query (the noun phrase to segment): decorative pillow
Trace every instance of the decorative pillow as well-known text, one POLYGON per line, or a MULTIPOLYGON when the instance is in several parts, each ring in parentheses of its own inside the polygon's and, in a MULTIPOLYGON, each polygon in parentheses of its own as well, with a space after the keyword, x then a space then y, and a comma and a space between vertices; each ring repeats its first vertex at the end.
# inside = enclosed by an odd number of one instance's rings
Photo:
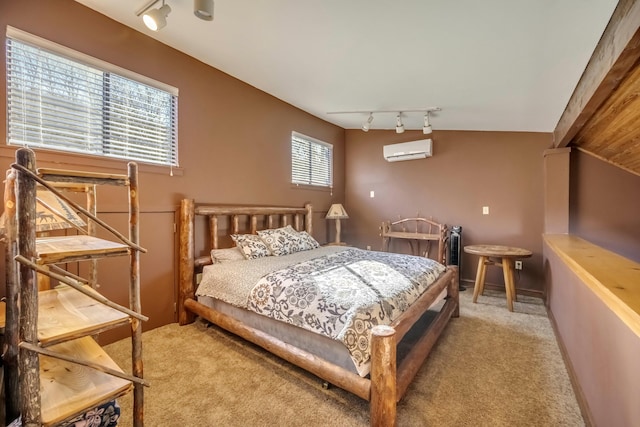
POLYGON ((275 256, 280 256, 289 254, 303 250, 304 247, 297 231, 289 225, 288 226, 276 229, 261 230, 257 232, 260 237, 275 256))
POLYGON ((215 249, 211 249, 211 258, 213 263, 223 263, 233 261, 242 260, 246 260, 243 252, 237 247, 231 247, 233 248, 215 249))
POLYGON ((272 255, 271 251, 258 235, 246 234, 239 235, 237 234, 230 235, 246 259, 255 259, 272 255))
POLYGON ((320 245, 315 238, 313 238, 310 234, 305 231, 301 231, 298 235, 305 249, 302 250, 309 250, 314 249, 320 247, 320 245))

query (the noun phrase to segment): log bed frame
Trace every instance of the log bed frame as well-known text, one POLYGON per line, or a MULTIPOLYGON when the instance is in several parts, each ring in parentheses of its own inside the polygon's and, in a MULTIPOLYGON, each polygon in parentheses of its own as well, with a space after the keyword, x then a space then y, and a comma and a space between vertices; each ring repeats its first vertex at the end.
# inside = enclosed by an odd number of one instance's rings
POLYGON ((308 203, 304 208, 228 206, 197 204, 191 199, 183 199, 179 208, 179 272, 178 317, 180 325, 192 323, 197 315, 253 343, 332 384, 350 392, 370 402, 370 425, 375 426, 396 426, 396 404, 402 397, 451 317, 459 317, 458 275, 456 266, 448 266, 445 272, 407 311, 390 326, 377 326, 372 329, 371 370, 370 378, 365 378, 327 361, 316 355, 289 344, 202 304, 195 299, 195 275, 205 265, 212 263, 209 255, 195 258, 195 215, 206 216, 209 229, 209 249, 219 248, 219 217, 229 217, 229 234, 240 232, 240 218, 249 218, 250 233, 257 233, 259 218, 265 223, 265 229, 291 225, 300 232, 303 222, 305 231, 312 234, 312 207, 308 203), (396 353, 397 344, 446 288, 447 292, 446 301, 437 315, 401 362, 396 364, 396 353))

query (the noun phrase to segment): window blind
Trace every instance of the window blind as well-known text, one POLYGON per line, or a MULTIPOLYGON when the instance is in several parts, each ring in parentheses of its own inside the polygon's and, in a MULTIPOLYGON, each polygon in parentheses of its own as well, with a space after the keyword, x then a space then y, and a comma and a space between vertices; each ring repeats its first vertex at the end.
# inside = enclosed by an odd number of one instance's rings
POLYGON ((7 90, 8 144, 82 153, 171 166, 178 166, 177 137, 177 95, 162 89, 76 59, 80 54, 64 56, 35 44, 7 36, 7 90))
POLYGON ((328 187, 332 187, 332 145, 292 131, 291 147, 292 167, 292 183, 328 187))

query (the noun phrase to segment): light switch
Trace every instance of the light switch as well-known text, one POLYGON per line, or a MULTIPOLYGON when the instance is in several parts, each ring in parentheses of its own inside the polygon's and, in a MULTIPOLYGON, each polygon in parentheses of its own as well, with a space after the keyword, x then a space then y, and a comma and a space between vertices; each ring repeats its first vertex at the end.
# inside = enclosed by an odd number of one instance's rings
POLYGON ((482 211, 483 215, 489 215, 489 207, 487 206, 483 206, 482 211))
POLYGON ((374 198, 375 197, 375 193, 374 190, 371 190, 370 193, 370 198, 374 198))

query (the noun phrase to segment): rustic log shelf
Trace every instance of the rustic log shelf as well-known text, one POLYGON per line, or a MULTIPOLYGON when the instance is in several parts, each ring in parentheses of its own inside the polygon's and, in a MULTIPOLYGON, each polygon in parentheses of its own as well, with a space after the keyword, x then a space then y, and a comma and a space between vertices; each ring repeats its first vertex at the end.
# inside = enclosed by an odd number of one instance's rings
POLYGON ((134 394, 133 421, 135 426, 143 426, 143 385, 141 323, 148 318, 141 314, 139 284, 139 253, 147 251, 138 245, 139 215, 137 165, 131 162, 125 175, 45 169, 36 170, 34 152, 25 148, 16 151, 16 162, 7 173, 5 184, 5 239, 7 243, 7 290, 6 319, 2 318, 7 349, 3 357, 7 387, 7 419, 11 421, 20 414, 24 426, 56 425, 133 390, 134 394), (68 204, 68 208, 85 216, 88 221, 85 230, 75 224, 76 235, 36 237, 36 206, 40 201, 35 193, 43 188, 68 204), (130 260, 129 307, 124 307, 112 302, 97 292, 96 259, 114 256, 128 256, 130 260), (96 216, 95 195, 96 185, 114 185, 127 187, 129 211, 129 237, 124 236, 96 216), (98 345, 92 336, 109 329, 130 323, 132 334, 132 375, 125 374, 98 345), (76 261, 90 261, 89 278, 85 279, 70 273, 56 265, 76 261), (87 200, 87 208, 78 205, 62 191, 85 192, 87 200), (118 241, 96 238, 97 225, 103 228, 118 241), (48 290, 49 278, 58 280, 59 286, 48 290))

